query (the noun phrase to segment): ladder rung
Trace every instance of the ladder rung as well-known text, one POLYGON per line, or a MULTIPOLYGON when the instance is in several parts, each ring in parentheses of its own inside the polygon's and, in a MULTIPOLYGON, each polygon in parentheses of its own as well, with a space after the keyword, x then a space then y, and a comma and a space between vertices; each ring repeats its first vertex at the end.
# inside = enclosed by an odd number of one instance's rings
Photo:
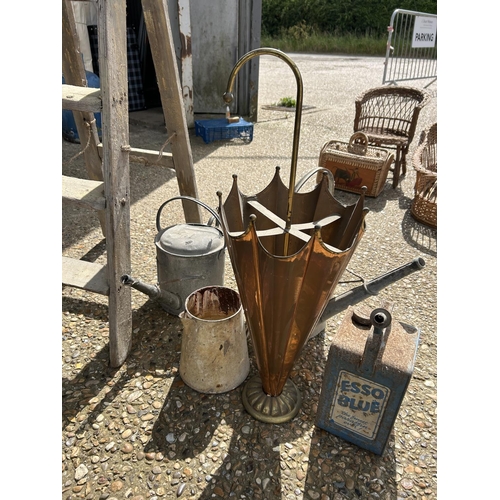
POLYGON ((101 90, 98 88, 83 87, 65 84, 62 84, 62 108, 71 110, 87 112, 98 113, 102 110, 101 90))
POLYGON ((109 295, 109 288, 107 274, 107 267, 93 262, 84 261, 62 256, 62 281, 63 285, 75 287, 104 295, 109 295))
MULTIPOLYGON (((161 157, 159 151, 136 148, 131 147, 130 150, 129 159, 131 162, 142 163, 149 166, 160 166, 175 169, 172 153, 166 152, 162 152, 161 157)), ((98 149, 102 150, 102 143, 98 145, 98 149)))
POLYGON ((137 148, 131 148, 129 157, 130 161, 144 163, 151 166, 155 165, 162 166, 174 169, 173 157, 172 153, 165 152, 159 153, 158 151, 141 149, 137 148))
POLYGON ((104 210, 106 207, 106 200, 104 194, 104 182, 92 180, 76 178, 62 175, 62 195, 63 201, 73 203, 92 208, 96 210, 104 210))

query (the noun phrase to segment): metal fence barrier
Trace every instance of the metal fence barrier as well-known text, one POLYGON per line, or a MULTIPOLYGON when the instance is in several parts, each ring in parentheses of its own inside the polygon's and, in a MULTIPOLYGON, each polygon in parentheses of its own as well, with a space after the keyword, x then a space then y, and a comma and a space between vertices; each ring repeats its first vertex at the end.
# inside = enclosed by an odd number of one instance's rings
POLYGON ((388 28, 388 38, 383 79, 383 84, 396 84, 403 81, 433 78, 425 87, 427 87, 437 79, 437 15, 400 9, 396 9, 393 13, 388 28))

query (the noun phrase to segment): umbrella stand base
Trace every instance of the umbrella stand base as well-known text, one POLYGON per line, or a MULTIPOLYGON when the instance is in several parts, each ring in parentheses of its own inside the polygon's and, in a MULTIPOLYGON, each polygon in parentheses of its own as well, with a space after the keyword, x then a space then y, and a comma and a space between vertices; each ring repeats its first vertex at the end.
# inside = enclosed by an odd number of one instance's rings
POLYGON ((287 422, 294 418, 297 414, 302 403, 301 395, 295 384, 288 378, 282 392, 279 396, 270 396, 265 393, 262 387, 262 381, 259 375, 256 375, 247 382, 243 389, 242 398, 244 406, 248 413, 256 419, 265 423, 273 423, 275 424, 287 422))

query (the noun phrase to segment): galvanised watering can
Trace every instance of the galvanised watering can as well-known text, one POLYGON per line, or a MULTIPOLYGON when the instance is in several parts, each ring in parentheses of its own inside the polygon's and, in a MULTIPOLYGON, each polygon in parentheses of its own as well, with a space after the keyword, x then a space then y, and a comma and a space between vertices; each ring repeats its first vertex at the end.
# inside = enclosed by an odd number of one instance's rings
POLYGON ((223 232, 217 227, 211 225, 213 218, 220 226, 220 220, 217 212, 197 199, 187 196, 177 196, 168 200, 161 205, 157 213, 156 224, 158 232, 154 240, 157 254, 157 267, 158 285, 150 285, 135 279, 126 274, 121 277, 122 284, 131 286, 158 301, 163 309, 173 315, 178 316, 184 311, 186 298, 195 290, 210 285, 224 285, 225 257, 225 242, 223 232), (161 227, 161 214, 166 205, 175 200, 188 200, 198 204, 207 210, 212 215, 207 224, 191 223, 173 225, 165 228, 161 227))

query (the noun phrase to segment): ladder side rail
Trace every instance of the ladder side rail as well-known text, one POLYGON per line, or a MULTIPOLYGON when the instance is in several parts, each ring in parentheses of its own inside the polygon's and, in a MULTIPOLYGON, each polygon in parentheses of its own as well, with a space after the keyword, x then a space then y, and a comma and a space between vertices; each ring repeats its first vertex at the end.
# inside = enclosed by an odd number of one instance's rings
MULTIPOLYGON (((193 160, 187 125, 186 114, 183 100, 175 50, 167 4, 167 0, 142 0, 144 17, 154 63, 168 137, 172 137, 171 145, 179 191, 181 195, 198 198, 198 193, 194 171, 193 160)), ((201 210, 198 204, 194 204, 183 200, 183 206, 186 222, 197 223, 202 222, 201 210)))
POLYGON ((99 0, 98 32, 99 40, 99 62, 103 108, 102 113, 103 170, 105 185, 107 234, 106 243, 109 290, 109 335, 110 363, 112 367, 120 367, 126 359, 131 348, 132 334, 132 321, 131 288, 121 284, 121 276, 131 272, 130 211, 129 125, 127 67, 126 6, 125 0, 99 0))
MULTIPOLYGON (((69 0, 62 0, 62 72, 64 76, 66 84, 71 85, 86 87, 87 83, 83 61, 77 40, 78 38, 73 9, 69 0)), ((97 128, 95 122, 93 113, 87 112, 73 111, 75 122, 83 150, 87 174, 90 180, 103 181, 102 166, 102 162, 97 147, 99 140, 97 128)), ((106 235, 105 226, 105 215, 103 211, 99 211, 98 216, 104 237, 106 235)))
MULTIPOLYGON (((83 87, 87 87, 87 82, 85 74, 85 70, 78 43, 78 38, 73 10, 69 0, 62 0, 62 71, 67 85, 73 85, 83 87)), ((99 141, 97 127, 94 121, 94 117, 93 113, 81 112, 74 112, 75 122, 81 142, 83 148, 89 140, 89 134, 92 138, 84 153, 89 177, 92 180, 103 180, 102 173, 101 160, 97 148, 99 141)))

